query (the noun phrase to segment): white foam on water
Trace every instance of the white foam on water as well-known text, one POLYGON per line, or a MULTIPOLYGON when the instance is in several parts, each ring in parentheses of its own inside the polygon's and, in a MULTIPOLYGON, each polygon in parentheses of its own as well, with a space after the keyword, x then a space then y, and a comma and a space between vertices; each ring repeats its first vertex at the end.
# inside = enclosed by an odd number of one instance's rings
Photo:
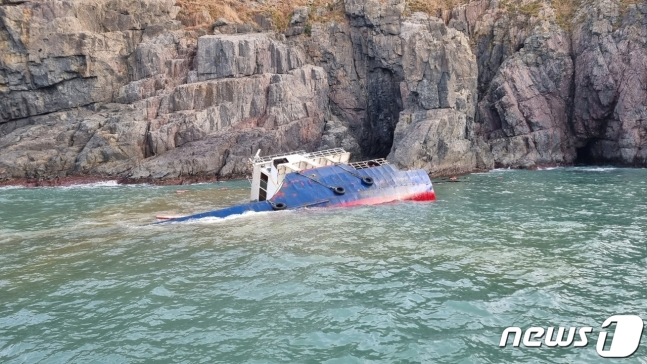
POLYGON ((294 212, 289 210, 282 211, 263 211, 259 212, 253 211, 249 211, 242 214, 231 215, 223 218, 215 217, 208 217, 193 219, 185 221, 180 221, 178 222, 170 220, 169 221, 159 220, 156 222, 166 222, 169 224, 209 224, 222 223, 228 221, 251 217, 251 216, 258 217, 270 214, 284 214, 294 212))
POLYGON ((47 186, 29 187, 18 185, 0 186, 0 191, 4 190, 21 189, 45 189, 49 188, 60 189, 90 189, 94 188, 115 187, 137 187, 158 188, 163 186, 152 185, 147 183, 137 184, 119 184, 117 180, 109 180, 107 181, 103 181, 88 183, 73 184, 69 185, 61 186, 47 186))
POLYGON ((493 169, 483 172, 473 172, 468 174, 473 175, 483 175, 490 174, 498 172, 504 172, 515 171, 515 169, 507 168, 495 168, 497 169, 493 169))
POLYGON ((575 214, 585 215, 589 216, 594 214, 593 212, 586 210, 579 210, 581 211, 576 211, 575 214))
POLYGON ((61 188, 70 189, 79 188, 83 189, 84 188, 88 188, 109 187, 116 187, 123 186, 119 184, 117 180, 108 180, 110 181, 105 181, 97 182, 82 184, 75 184, 67 186, 61 186, 61 188))
POLYGON ((191 183, 185 186, 191 186, 206 185, 215 184, 219 184, 227 182, 232 182, 239 181, 241 180, 228 180, 222 181, 223 180, 219 181, 203 182, 191 183))
POLYGON ((619 168, 615 167, 589 167, 585 168, 577 168, 582 171, 600 172, 617 170, 619 168))
POLYGON ((10 185, 8 186, 0 186, 0 191, 3 190, 7 190, 16 189, 25 188, 27 187, 16 185, 10 185))
POLYGON ((35 189, 43 188, 66 189, 83 189, 104 188, 108 187, 110 188, 117 187, 140 188, 138 187, 155 188, 160 188, 165 186, 152 185, 148 183, 126 184, 119 184, 117 180, 109 180, 107 181, 103 181, 87 183, 72 184, 63 186, 51 186, 29 187, 24 187, 20 186, 17 188, 24 188, 35 189))
POLYGON ((5 186, 1 186, 0 190, 17 189, 36 189, 47 188, 70 189, 83 189, 90 188, 111 187, 134 186, 142 186, 140 185, 123 185, 119 184, 117 180, 111 180, 107 181, 104 181, 88 183, 74 184, 63 186, 48 186, 28 187, 17 185, 5 186))
POLYGON ((250 216, 258 217, 272 213, 273 214, 280 213, 284 213, 288 211, 263 211, 259 212, 253 211, 249 211, 242 214, 231 215, 223 218, 213 217, 208 217, 186 221, 183 223, 192 224, 206 224, 221 223, 227 221, 235 220, 243 218, 252 217, 250 216))

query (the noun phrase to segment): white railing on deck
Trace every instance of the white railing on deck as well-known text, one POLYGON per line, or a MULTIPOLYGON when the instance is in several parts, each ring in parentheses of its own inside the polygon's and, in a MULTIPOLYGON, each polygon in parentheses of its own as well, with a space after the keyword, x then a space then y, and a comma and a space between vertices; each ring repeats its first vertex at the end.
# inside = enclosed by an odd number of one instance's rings
POLYGON ((387 165, 388 161, 387 160, 383 158, 378 158, 380 159, 366 160, 368 161, 353 162, 349 163, 349 165, 356 169, 363 169, 372 167, 376 166, 387 165))
POLYGON ((266 156, 262 156, 250 158, 250 162, 253 164, 260 164, 270 162, 274 159, 284 157, 291 155, 300 155, 306 158, 311 159, 324 157, 347 153, 343 148, 335 148, 331 149, 325 150, 308 153, 302 150, 287 153, 283 153, 266 156))
POLYGON ((326 150, 311 152, 304 156, 307 158, 317 158, 324 157, 341 154, 346 153, 345 149, 339 148, 333 148, 335 149, 330 149, 326 150))
POLYGON ((306 152, 302 150, 297 151, 288 153, 283 153, 266 156, 250 158, 250 160, 253 164, 260 163, 264 163, 272 161, 275 158, 282 157, 290 155, 299 154, 306 154, 306 152))

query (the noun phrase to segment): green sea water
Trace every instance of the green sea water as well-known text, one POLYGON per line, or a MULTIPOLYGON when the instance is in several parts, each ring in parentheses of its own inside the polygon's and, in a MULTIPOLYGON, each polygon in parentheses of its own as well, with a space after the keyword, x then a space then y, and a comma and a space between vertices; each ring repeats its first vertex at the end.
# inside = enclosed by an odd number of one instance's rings
MULTIPOLYGON (((144 227, 158 214, 187 214, 247 201, 249 182, 228 182, 178 187, 124 186, 108 183, 62 188, 0 188, 0 363, 403 363, 614 362, 597 355, 594 343, 605 319, 615 314, 636 314, 647 320, 647 170, 583 167, 533 171, 500 170, 460 177, 460 182, 434 181, 438 201, 431 203, 404 202, 373 206, 260 213, 222 220, 144 227), (587 347, 548 348, 498 347, 502 332, 507 327, 593 326, 587 347)), ((641 348, 622 363, 647 362, 647 339, 643 338, 641 348)))

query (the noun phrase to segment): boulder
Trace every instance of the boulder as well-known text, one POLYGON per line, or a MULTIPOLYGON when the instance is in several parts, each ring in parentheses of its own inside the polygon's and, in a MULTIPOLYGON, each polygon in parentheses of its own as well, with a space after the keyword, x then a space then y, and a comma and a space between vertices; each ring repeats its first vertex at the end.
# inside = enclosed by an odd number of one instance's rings
POLYGON ((478 169, 491 169, 494 165, 488 153, 483 150, 482 145, 476 145, 466 134, 468 120, 465 113, 453 109, 443 108, 438 108, 433 110, 414 112, 403 112, 400 116, 394 135, 393 147, 387 159, 399 168, 408 169, 424 169, 433 177, 468 173, 478 169))

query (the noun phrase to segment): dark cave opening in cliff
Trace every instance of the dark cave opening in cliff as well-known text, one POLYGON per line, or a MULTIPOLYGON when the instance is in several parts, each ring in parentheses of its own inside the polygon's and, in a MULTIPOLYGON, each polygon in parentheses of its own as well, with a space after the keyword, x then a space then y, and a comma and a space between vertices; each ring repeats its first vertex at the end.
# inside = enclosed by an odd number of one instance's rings
POLYGON ((599 140, 600 139, 594 138, 587 141, 585 145, 576 149, 576 158, 574 164, 577 165, 593 165, 598 163, 595 157, 592 152, 592 150, 599 140))
POLYGON ((360 145, 364 157, 369 158, 386 158, 390 152, 393 142, 395 128, 399 120, 399 115, 403 108, 400 91, 400 77, 391 70, 379 67, 375 67, 368 75, 367 90, 368 95, 367 100, 368 104, 367 117, 364 127, 366 137, 361 140, 360 145))

